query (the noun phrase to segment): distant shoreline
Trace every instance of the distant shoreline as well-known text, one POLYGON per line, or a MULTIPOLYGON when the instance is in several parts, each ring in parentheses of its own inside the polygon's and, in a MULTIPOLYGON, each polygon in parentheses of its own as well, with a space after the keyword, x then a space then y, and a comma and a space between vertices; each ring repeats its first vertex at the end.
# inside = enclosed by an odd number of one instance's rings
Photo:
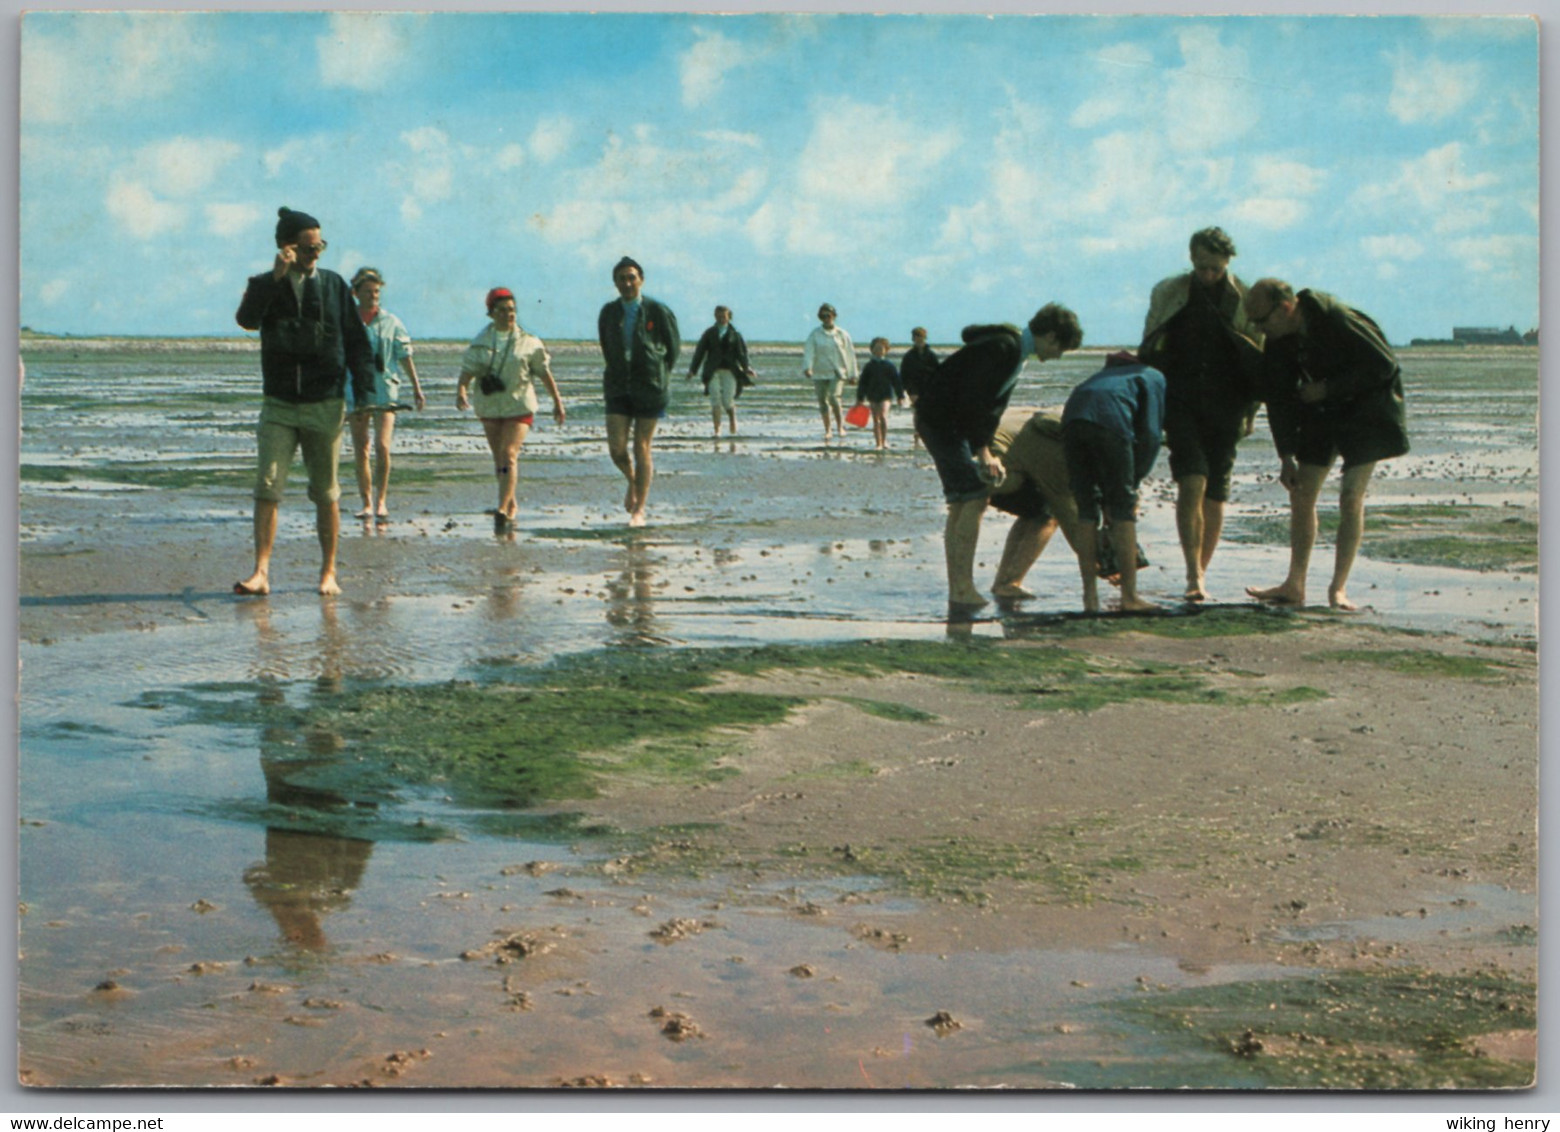
MULTIPOLYGON (((69 349, 101 350, 151 348, 182 351, 202 349, 229 352, 256 350, 259 344, 258 336, 230 335, 177 335, 173 336, 115 335, 71 336, 24 330, 19 335, 19 349, 46 351, 69 349)), ((1479 353, 1498 352, 1538 353, 1538 344, 1473 344, 1438 341, 1413 345, 1393 345, 1394 350, 1416 354, 1424 353, 1467 352, 1479 353)), ((600 349, 595 339, 547 339, 551 352, 577 353, 600 349)), ((760 341, 749 342, 750 350, 763 354, 800 351, 801 341, 760 341)), ((468 339, 428 337, 415 340, 418 346, 445 349, 463 349, 468 339)), ((1134 350, 1136 345, 1102 345, 1088 344, 1073 352, 1079 355, 1102 355, 1119 350, 1134 350)), ((932 347, 940 352, 958 349, 962 343, 933 343, 932 347)))

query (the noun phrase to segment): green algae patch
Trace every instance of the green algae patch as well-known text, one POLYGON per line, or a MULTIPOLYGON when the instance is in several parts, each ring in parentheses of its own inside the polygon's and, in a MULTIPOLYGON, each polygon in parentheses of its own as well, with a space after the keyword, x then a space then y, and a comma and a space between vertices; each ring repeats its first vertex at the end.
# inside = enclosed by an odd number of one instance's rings
POLYGON ((1490 659, 1447 654, 1424 650, 1391 650, 1346 649, 1318 652, 1306 658, 1318 661, 1336 661, 1374 665, 1409 676, 1483 680, 1503 678, 1519 670, 1515 665, 1490 659))
POLYGON ((1155 613, 1093 615, 1081 613, 1014 614, 1003 617, 1004 631, 1014 639, 1068 640, 1136 633, 1172 639, 1196 640, 1219 637, 1241 637, 1281 633, 1311 628, 1312 622, 1291 609, 1264 603, 1252 603, 1247 605, 1206 606, 1191 604, 1175 607, 1164 607, 1155 613))
POLYGON ((1228 1058, 1225 1067, 1255 1086, 1324 1089, 1476 1089, 1525 1087, 1534 1083, 1534 1063, 1488 1055, 1480 1040, 1529 1032, 1535 1029, 1536 987, 1501 973, 1439 974, 1417 971, 1328 973, 1273 982, 1241 982, 1118 1001, 1110 1009, 1168 1038, 1193 1041, 1228 1058))
MULTIPOLYGON (((1536 572, 1538 560, 1538 524, 1528 511, 1484 505, 1395 504, 1381 507, 1367 507, 1361 552, 1371 558, 1479 571, 1514 570, 1526 573, 1536 572)), ((1246 541, 1282 544, 1288 541, 1288 516, 1276 516, 1243 523, 1238 537, 1246 541)), ((1319 535, 1333 541, 1338 527, 1337 509, 1319 508, 1319 535)))
POLYGON ((831 698, 843 703, 847 703, 872 716, 893 722, 916 723, 937 723, 940 717, 934 714, 901 703, 850 696, 836 696, 831 698))

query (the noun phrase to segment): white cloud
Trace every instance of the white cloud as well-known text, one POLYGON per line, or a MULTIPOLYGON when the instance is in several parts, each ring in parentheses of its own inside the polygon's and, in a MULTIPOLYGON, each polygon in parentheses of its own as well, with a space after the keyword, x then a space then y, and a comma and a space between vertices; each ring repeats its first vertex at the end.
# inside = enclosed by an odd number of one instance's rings
POLYGON ((136 177, 169 196, 184 197, 200 193, 214 182, 222 168, 243 153, 239 145, 216 138, 195 138, 180 136, 143 147, 136 154, 133 163, 136 177))
POLYGON ((553 117, 540 120, 533 130, 528 143, 529 152, 542 163, 550 163, 563 154, 572 139, 573 125, 569 119, 561 117, 553 117))
POLYGON ((146 241, 179 228, 185 222, 185 209, 177 204, 159 198, 143 184, 125 180, 115 175, 110 182, 104 201, 107 213, 129 234, 138 239, 146 241))
POLYGON ((679 59, 682 104, 688 108, 696 108, 705 104, 718 94, 728 72, 744 61, 743 50, 737 42, 719 33, 701 28, 694 28, 696 41, 679 59))
POLYGON ((247 204, 228 204, 214 203, 204 206, 208 229, 215 235, 229 237, 241 235, 246 232, 262 219, 262 213, 258 207, 247 204))
POLYGON ((699 132, 698 136, 702 139, 722 145, 734 145, 756 149, 763 148, 761 139, 758 134, 740 132, 731 130, 711 130, 699 132))
POLYGON ((1504 277, 1523 277, 1531 273, 1536 267, 1538 255, 1538 242, 1535 236, 1504 235, 1460 239, 1452 242, 1448 249, 1463 268, 1476 274, 1504 277))
POLYGON ((301 139, 293 139, 265 152, 262 156, 262 163, 268 177, 274 178, 284 171, 293 162, 308 155, 312 148, 310 143, 301 139))
POLYGON ((1424 252, 1424 246, 1417 240, 1412 237, 1403 235, 1365 237, 1361 239, 1361 246, 1367 256, 1373 259, 1384 260, 1417 260, 1424 252))
POLYGON ((1481 190, 1493 188, 1500 180, 1495 174, 1487 172, 1470 174, 1464 168, 1464 155, 1461 143, 1452 142, 1400 164, 1398 176, 1390 180, 1364 185, 1356 193, 1354 199, 1361 204, 1378 207, 1401 214, 1411 209, 1430 219, 1438 231, 1457 231, 1484 222, 1493 212, 1496 201, 1475 195, 1481 190))
POLYGON ((525 152, 522 146, 516 143, 510 143, 501 148, 493 158, 493 167, 501 171, 511 171, 522 166, 525 158, 525 152))
POLYGON ((1449 63, 1437 58, 1415 59, 1400 51, 1394 62, 1393 87, 1388 100, 1388 109, 1399 121, 1407 124, 1439 121, 1458 111, 1477 94, 1480 86, 1480 71, 1475 63, 1449 63))
POLYGON ((1305 219, 1309 211, 1304 201, 1282 197, 1252 197, 1236 203, 1231 213, 1238 222, 1254 227, 1272 230, 1285 230, 1295 227, 1305 219))
POLYGON ((213 45, 196 34, 210 25, 203 12, 83 12, 79 13, 48 13, 48 18, 24 17, 21 76, 21 105, 24 121, 55 124, 79 121, 99 112, 104 105, 123 107, 185 93, 213 56, 213 45))
POLYGON ((46 305, 54 305, 64 298, 70 289, 70 281, 63 279, 52 279, 42 284, 39 289, 39 296, 46 305))
POLYGON ((416 17, 410 14, 362 12, 331 13, 327 32, 316 39, 321 83, 330 87, 337 86, 369 91, 386 89, 409 60, 416 17))
POLYGON ((437 127, 426 126, 401 133, 401 140, 415 153, 421 154, 448 149, 449 144, 449 136, 437 127))
POLYGON ((1305 197, 1315 195, 1324 185, 1328 177, 1328 171, 1296 161, 1267 156, 1256 158, 1252 163, 1251 180, 1255 196, 1270 196, 1305 197))
POLYGON ((802 198, 860 212, 898 204, 920 188, 925 175, 958 146, 959 134, 953 127, 932 132, 925 124, 902 117, 889 108, 843 99, 818 105, 812 133, 799 160, 798 187, 802 198))
POLYGON ((1252 77, 1246 50, 1223 45, 1217 28, 1193 25, 1177 36, 1185 65, 1169 74, 1161 104, 1164 114, 1164 132, 1173 150, 1198 151, 1224 146, 1246 134, 1255 120, 1254 103, 1251 94, 1252 77))

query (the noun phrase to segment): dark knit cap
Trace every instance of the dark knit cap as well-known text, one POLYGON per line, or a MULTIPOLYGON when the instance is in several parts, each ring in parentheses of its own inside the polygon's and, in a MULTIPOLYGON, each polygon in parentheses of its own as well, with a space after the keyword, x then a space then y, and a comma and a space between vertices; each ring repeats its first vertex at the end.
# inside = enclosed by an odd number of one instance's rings
POLYGON ((630 257, 624 256, 617 262, 612 271, 612 277, 615 278, 619 271, 626 267, 631 267, 637 270, 642 278, 644 279, 645 273, 641 265, 636 261, 630 257))
POLYGON ((275 236, 279 243, 291 243, 301 231, 321 228, 320 222, 309 214, 284 207, 279 208, 275 236))

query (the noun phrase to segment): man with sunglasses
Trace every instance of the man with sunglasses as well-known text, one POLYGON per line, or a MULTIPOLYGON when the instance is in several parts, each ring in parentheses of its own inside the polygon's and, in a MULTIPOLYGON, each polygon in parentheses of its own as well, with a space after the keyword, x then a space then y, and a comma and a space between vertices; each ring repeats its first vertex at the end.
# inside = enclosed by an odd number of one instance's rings
POLYGON ((1264 379, 1269 422, 1281 462, 1280 481, 1291 494, 1290 563, 1285 582, 1270 588, 1247 587, 1248 595, 1263 601, 1299 606, 1305 603, 1307 571, 1317 532, 1317 498, 1337 456, 1343 458, 1334 572, 1328 590, 1329 607, 1347 612, 1357 608, 1346 595, 1346 583, 1363 535, 1365 493, 1376 462, 1409 452, 1401 370, 1383 332, 1370 317, 1321 291, 1295 290, 1281 279, 1265 278, 1252 285, 1243 303, 1247 320, 1265 335, 1264 379))
POLYGON ((308 475, 308 494, 316 509, 316 530, 322 557, 318 588, 320 595, 337 595, 336 559, 340 525, 338 467, 349 371, 358 403, 372 400, 375 376, 374 354, 349 286, 337 273, 317 267, 326 246, 317 220, 307 214, 282 206, 275 231, 277 250, 272 269, 251 277, 235 317, 241 328, 259 331, 264 396, 257 435, 259 452, 254 514, 255 567, 252 575, 232 587, 237 595, 264 595, 270 592, 269 571, 283 489, 295 453, 301 448, 308 475))

